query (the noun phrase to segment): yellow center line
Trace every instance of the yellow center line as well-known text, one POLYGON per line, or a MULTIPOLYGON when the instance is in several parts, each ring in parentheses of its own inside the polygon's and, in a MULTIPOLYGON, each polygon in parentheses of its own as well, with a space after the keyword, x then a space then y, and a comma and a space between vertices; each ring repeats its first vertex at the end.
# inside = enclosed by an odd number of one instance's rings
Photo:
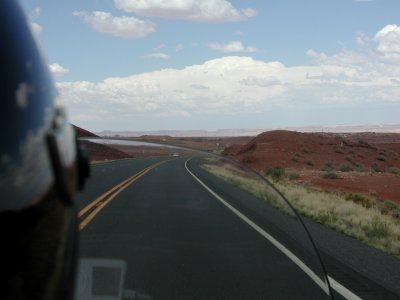
POLYGON ((148 167, 128 178, 122 182, 118 184, 111 189, 106 192, 102 195, 96 199, 88 205, 83 208, 83 209, 79 211, 78 216, 79 217, 81 217, 83 215, 93 207, 96 205, 105 198, 125 184, 150 168, 151 167, 148 167))
POLYGON ((85 218, 81 222, 79 226, 79 230, 82 230, 86 225, 90 223, 97 214, 110 202, 121 192, 127 188, 127 187, 153 169, 168 161, 163 161, 157 163, 142 170, 136 174, 130 177, 106 192, 88 205, 81 210, 78 215, 80 217, 84 215, 88 211, 100 202, 111 194, 111 195, 107 200, 103 202, 95 209, 85 218))

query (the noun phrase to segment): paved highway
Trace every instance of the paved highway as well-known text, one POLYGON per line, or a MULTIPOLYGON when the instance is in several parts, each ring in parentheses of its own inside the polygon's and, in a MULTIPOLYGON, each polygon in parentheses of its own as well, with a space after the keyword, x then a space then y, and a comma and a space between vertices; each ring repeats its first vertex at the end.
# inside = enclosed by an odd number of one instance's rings
MULTIPOLYGON (((231 187, 227 191, 217 190, 214 179, 199 176, 199 169, 195 163, 185 165, 186 157, 154 158, 126 160, 94 165, 92 169, 92 177, 84 193, 78 196, 81 238, 80 248, 81 266, 77 299, 88 299, 95 296, 108 296, 112 299, 322 299, 329 298, 322 279, 318 276, 318 266, 308 269, 302 262, 315 263, 313 255, 301 257, 295 255, 278 242, 274 242, 273 236, 279 236, 279 230, 274 230, 273 224, 258 222, 257 215, 253 215, 245 206, 253 201, 250 197, 244 206, 233 198, 248 197, 231 187)), ((333 294, 339 299, 343 297, 337 293, 356 300, 358 296, 337 283, 333 294)), ((279 219, 274 212, 270 217, 279 219)), ((217 188, 224 186, 222 181, 217 188)))

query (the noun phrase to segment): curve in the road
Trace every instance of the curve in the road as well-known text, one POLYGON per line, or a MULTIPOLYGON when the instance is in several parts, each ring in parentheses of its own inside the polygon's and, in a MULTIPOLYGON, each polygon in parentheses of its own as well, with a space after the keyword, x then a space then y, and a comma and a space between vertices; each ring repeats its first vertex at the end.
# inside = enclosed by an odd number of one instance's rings
POLYGON ((155 168, 170 160, 163 160, 165 161, 158 162, 142 170, 123 181, 107 191, 89 204, 79 211, 78 216, 80 219, 79 230, 83 230, 96 216, 105 206, 109 203, 121 192, 133 183, 150 171, 155 168))

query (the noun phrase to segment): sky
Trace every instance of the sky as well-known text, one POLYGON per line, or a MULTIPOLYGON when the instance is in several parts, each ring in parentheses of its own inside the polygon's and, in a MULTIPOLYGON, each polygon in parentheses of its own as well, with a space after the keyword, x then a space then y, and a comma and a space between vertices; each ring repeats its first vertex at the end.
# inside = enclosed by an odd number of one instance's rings
POLYGON ((204 130, 319 125, 398 124, 400 111, 400 0, 255 0, 251 1, 203 0, 73 0, 65 1, 43 0, 20 0, 33 33, 46 57, 58 89, 60 101, 67 107, 72 123, 91 131, 114 130, 204 130))

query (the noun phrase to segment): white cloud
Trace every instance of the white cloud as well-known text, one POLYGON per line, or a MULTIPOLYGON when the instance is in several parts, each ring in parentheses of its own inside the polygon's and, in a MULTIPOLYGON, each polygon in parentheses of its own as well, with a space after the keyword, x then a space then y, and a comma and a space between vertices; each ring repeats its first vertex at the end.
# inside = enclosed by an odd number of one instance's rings
POLYGON ((31 16, 31 18, 35 18, 40 16, 41 10, 41 8, 40 7, 36 7, 32 13, 31 16))
POLYGON ((156 51, 157 52, 164 48, 165 48, 165 44, 162 43, 156 46, 157 47, 152 48, 152 51, 156 51))
MULTIPOLYGON (((268 115, 274 117, 284 110, 284 117, 297 114, 310 116, 310 123, 331 120, 341 120, 342 109, 355 111, 351 115, 365 116, 359 111, 366 111, 366 107, 379 107, 383 115, 393 113, 395 107, 400 107, 400 64, 396 64, 383 55, 397 53, 397 27, 389 26, 379 31, 373 39, 365 37, 366 45, 360 45, 360 51, 344 51, 333 54, 322 53, 312 49, 306 51, 313 63, 288 68, 280 62, 267 62, 254 59, 250 57, 228 56, 180 69, 167 69, 125 77, 107 79, 100 83, 82 82, 63 82, 58 84, 61 97, 70 109, 73 122, 84 121, 92 127, 98 127, 106 117, 112 124, 119 123, 122 128, 130 127, 133 122, 143 122, 134 124, 156 124, 157 128, 169 127, 172 119, 187 118, 203 120, 220 120, 233 116, 239 121, 241 115, 246 115, 246 120, 252 119, 252 116, 268 115), (313 111, 317 110, 326 114, 322 117, 310 115, 307 109, 313 111), (389 107, 383 114, 385 103, 391 103, 389 107)), ((369 114, 375 119, 374 110, 369 114)), ((234 122, 226 127, 235 127, 234 122)))
POLYGON ((257 110, 260 105, 266 105, 285 90, 285 86, 278 84, 266 86, 263 81, 269 74, 279 78, 284 76, 285 67, 281 63, 272 62, 268 63, 254 60, 248 57, 237 57, 233 56, 208 61, 203 64, 190 66, 183 69, 170 69, 119 78, 109 78, 100 83, 80 82, 62 82, 57 84, 61 97, 69 108, 73 119, 96 118, 100 120, 107 116, 112 116, 128 122, 134 116, 160 117, 183 116, 190 116, 196 114, 207 114, 234 113, 257 110), (244 84, 240 81, 250 80, 256 73, 261 79, 255 79, 255 84, 244 84))
POLYGON ((148 58, 163 59, 167 59, 170 57, 167 54, 163 53, 149 53, 151 54, 147 54, 142 57, 144 58, 148 58))
POLYGON ((360 32, 358 33, 357 34, 356 42, 359 46, 363 46, 367 44, 371 41, 369 36, 364 33, 360 32))
POLYGON ((324 53, 319 53, 312 49, 310 49, 306 51, 306 54, 310 57, 316 60, 321 61, 325 60, 327 57, 328 56, 324 53))
POLYGON ((195 65, 180 69, 168 69, 126 77, 109 78, 100 83, 82 82, 64 82, 58 83, 60 95, 71 111, 72 121, 87 120, 91 122, 100 121, 105 118, 128 124, 134 118, 161 118, 203 115, 232 115, 246 113, 258 113, 278 107, 288 107, 308 106, 322 107, 326 105, 362 105, 375 101, 399 102, 400 86, 400 65, 396 69, 392 66, 385 68, 379 63, 366 65, 352 64, 347 61, 340 62, 338 58, 346 56, 337 55, 331 62, 327 55, 328 64, 323 63, 310 66, 287 67, 278 62, 267 62, 255 60, 249 57, 230 56, 208 61, 200 65, 195 65))
POLYGON ((243 32, 240 30, 236 30, 234 33, 234 35, 241 36, 243 35, 243 32))
POLYGON ((181 44, 177 44, 175 48, 175 51, 178 52, 182 51, 184 47, 183 48, 183 44, 179 43, 181 44))
POLYGON ((121 17, 116 17, 109 13, 108 12, 96 11, 89 13, 85 11, 74 11, 73 14, 74 16, 78 16, 83 18, 85 22, 89 24, 94 30, 101 32, 110 34, 114 36, 126 38, 141 38, 146 36, 155 31, 155 24, 148 20, 142 20, 132 17, 123 16, 121 17))
POLYGON ((50 70, 54 76, 62 76, 68 73, 69 71, 69 70, 56 63, 54 63, 49 65, 50 70))
POLYGON ((29 23, 32 33, 37 37, 42 32, 43 28, 42 26, 32 21, 29 23))
POLYGON ((395 24, 391 24, 393 25, 388 25, 384 27, 375 35, 374 40, 378 43, 377 50, 380 55, 385 59, 389 61, 396 62, 400 62, 400 26, 395 24))
POLYGON ((139 1, 135 0, 114 0, 116 7, 127 12, 131 12, 140 15, 152 17, 158 17, 170 19, 180 19, 205 22, 216 22, 239 21, 255 16, 257 12, 253 8, 237 9, 228 1, 224 0, 204 0, 200 1, 196 0, 188 0, 184 1, 180 0, 167 0, 163 1, 157 0, 143 0, 139 1))
POLYGON ((43 28, 43 27, 36 22, 34 20, 39 17, 41 12, 41 8, 39 7, 37 7, 30 13, 29 18, 29 25, 32 32, 35 38, 38 40, 39 34, 42 32, 43 28))
POLYGON ((222 43, 210 43, 209 42, 208 47, 215 50, 226 53, 243 52, 255 52, 258 50, 254 47, 248 46, 247 47, 243 45, 240 41, 233 41, 226 44, 222 43))
POLYGON ((264 77, 248 76, 250 77, 245 78, 239 82, 241 83, 248 86, 252 86, 267 87, 281 84, 280 80, 272 76, 264 77))

